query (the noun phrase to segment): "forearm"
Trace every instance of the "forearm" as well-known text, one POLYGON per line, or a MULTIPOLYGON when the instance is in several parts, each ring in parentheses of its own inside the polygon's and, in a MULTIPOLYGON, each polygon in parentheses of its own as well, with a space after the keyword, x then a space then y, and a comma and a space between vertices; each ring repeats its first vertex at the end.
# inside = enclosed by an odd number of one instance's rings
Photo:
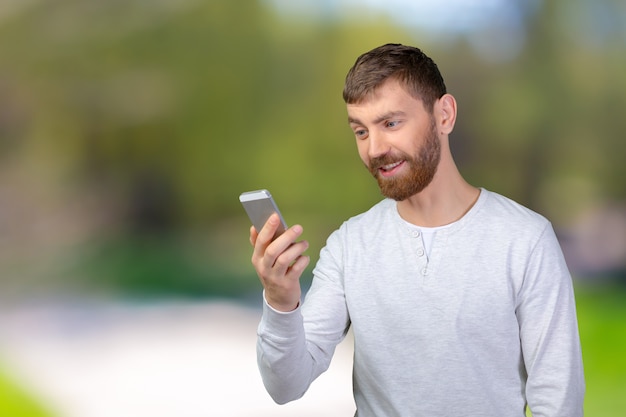
POLYGON ((302 316, 299 308, 289 313, 280 313, 272 309, 265 301, 262 320, 258 328, 257 351, 258 366, 266 389, 275 402, 282 404, 298 399, 304 394, 315 377, 314 369, 314 360, 308 351, 307 346, 302 316))
MULTIPOLYGON (((283 403, 300 398, 306 391, 314 379, 328 369, 336 347, 343 339, 350 325, 341 278, 342 268, 330 254, 331 250, 323 249, 314 273, 314 279, 303 303, 292 312, 282 313, 272 309, 268 303, 264 302, 263 316, 258 329, 257 356, 258 364, 266 389, 277 403, 283 403)), ((335 248, 335 253, 340 253, 340 248, 335 248)))
POLYGON ((528 377, 526 391, 528 403, 535 417, 583 417, 583 401, 585 388, 580 346, 572 300, 560 300, 564 304, 560 308, 554 307, 562 313, 555 315, 541 331, 541 342, 535 344, 534 353, 528 355, 527 365, 528 377))
POLYGON ((547 233, 547 238, 540 250, 536 250, 528 269, 525 285, 525 300, 518 308, 522 345, 528 377, 526 391, 528 404, 534 416, 541 417, 582 417, 585 386, 580 342, 576 314, 576 309, 572 281, 553 233, 547 233))

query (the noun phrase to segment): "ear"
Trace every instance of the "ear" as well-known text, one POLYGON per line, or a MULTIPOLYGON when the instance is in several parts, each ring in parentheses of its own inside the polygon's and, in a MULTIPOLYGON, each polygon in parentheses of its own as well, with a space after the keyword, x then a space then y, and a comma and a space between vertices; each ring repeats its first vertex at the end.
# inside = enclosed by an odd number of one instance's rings
POLYGON ((449 94, 444 94, 435 104, 434 110, 437 123, 438 133, 449 135, 452 132, 455 124, 457 112, 457 106, 455 98, 449 94))

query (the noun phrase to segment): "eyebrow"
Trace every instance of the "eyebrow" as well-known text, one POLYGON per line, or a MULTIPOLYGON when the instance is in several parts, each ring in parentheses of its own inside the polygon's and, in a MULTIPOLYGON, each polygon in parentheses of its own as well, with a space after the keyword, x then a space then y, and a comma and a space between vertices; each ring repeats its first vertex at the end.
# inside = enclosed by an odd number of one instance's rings
MULTIPOLYGON (((385 120, 392 119, 392 118, 405 115, 405 112, 401 111, 391 111, 378 116, 372 123, 377 124, 385 120)), ((348 122, 351 124, 356 124, 363 125, 363 124, 360 120, 350 117, 348 117, 348 122)))

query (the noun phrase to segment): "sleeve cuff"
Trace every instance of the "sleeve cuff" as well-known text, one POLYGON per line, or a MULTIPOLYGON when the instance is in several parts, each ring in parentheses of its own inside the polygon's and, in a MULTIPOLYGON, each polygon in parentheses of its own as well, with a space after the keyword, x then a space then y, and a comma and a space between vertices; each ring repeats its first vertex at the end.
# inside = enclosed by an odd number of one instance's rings
POLYGON ((275 309, 268 303, 266 298, 265 295, 265 290, 263 290, 263 297, 264 309, 268 309, 273 312, 277 314, 284 315, 290 315, 300 310, 301 302, 300 300, 297 305, 293 310, 285 312, 286 311, 280 311, 275 309))
POLYGON ((298 335, 303 331, 302 326, 303 321, 301 311, 301 302, 299 302, 297 307, 293 310, 288 312, 279 311, 271 307, 267 302, 265 298, 265 293, 263 293, 263 312, 261 322, 259 326, 259 334, 276 337, 289 339, 298 335))

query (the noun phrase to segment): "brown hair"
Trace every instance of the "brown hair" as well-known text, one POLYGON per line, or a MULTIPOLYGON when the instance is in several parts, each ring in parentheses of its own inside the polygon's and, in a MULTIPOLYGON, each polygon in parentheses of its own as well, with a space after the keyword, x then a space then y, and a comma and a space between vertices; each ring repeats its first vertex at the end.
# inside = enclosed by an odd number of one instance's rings
POLYGON ((396 79, 405 86, 407 92, 417 99, 421 99, 427 111, 432 111, 434 103, 446 93, 446 86, 437 66, 432 59, 417 48, 398 44, 387 44, 376 48, 359 56, 347 75, 343 92, 343 99, 348 104, 356 104, 363 101, 388 79, 396 79))

